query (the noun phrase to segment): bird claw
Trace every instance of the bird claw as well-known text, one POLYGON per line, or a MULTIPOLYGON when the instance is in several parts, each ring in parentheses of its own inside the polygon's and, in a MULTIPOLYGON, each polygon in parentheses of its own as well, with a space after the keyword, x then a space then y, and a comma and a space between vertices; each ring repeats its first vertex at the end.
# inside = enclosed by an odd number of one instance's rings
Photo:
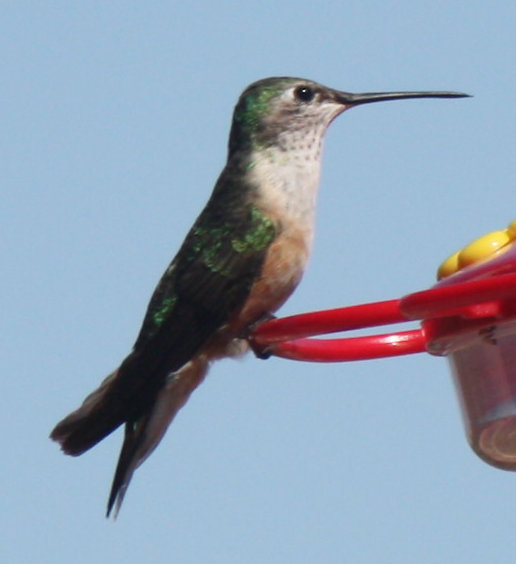
POLYGON ((264 360, 269 359, 272 354, 272 346, 268 346, 264 347, 256 343, 253 339, 249 339, 248 341, 251 348, 257 358, 264 360))
POLYGON ((254 337, 254 334, 257 328, 261 325, 276 318, 273 314, 267 313, 262 316, 262 317, 252 324, 246 329, 245 333, 242 337, 246 339, 250 346, 256 357, 264 360, 269 358, 272 354, 274 346, 272 345, 263 345, 257 342, 254 337))

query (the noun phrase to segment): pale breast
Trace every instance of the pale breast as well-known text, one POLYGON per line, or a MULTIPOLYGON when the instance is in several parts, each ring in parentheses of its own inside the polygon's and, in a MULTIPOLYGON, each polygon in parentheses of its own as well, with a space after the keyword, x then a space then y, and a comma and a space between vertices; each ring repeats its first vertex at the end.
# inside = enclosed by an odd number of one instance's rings
POLYGON ((252 286, 249 297, 238 315, 238 325, 246 326, 254 322, 265 314, 275 312, 286 300, 297 286, 304 272, 312 246, 316 197, 319 181, 319 159, 304 159, 295 151, 282 151, 275 148, 257 153, 252 160, 253 165, 249 172, 250 183, 256 187, 253 197, 255 205, 274 222, 276 229, 276 237, 267 252, 261 273, 252 286))

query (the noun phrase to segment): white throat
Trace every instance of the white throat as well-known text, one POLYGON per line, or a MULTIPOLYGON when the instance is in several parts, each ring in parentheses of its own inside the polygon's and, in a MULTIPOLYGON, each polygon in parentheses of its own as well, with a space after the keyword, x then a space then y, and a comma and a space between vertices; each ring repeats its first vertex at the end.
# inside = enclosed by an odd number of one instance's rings
POLYGON ((293 222, 298 224, 303 221, 310 232, 313 227, 315 207, 320 175, 320 142, 316 144, 300 144, 291 144, 287 151, 274 147, 257 151, 252 155, 250 175, 251 183, 258 187, 257 200, 260 206, 279 217, 283 223, 293 222))

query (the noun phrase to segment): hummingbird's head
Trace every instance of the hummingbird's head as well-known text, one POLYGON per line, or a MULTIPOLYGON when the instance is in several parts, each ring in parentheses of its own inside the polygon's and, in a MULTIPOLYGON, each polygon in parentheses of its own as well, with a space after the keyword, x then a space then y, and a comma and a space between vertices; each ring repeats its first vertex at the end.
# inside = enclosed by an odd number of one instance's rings
POLYGON ((282 77, 274 77, 261 80, 250 85, 241 95, 235 108, 229 143, 229 151, 230 155, 239 150, 267 149, 273 147, 285 150, 291 149, 293 142, 297 147, 301 143, 305 146, 311 146, 318 150, 327 127, 333 119, 347 109, 356 105, 381 101, 409 98, 433 97, 446 98, 467 96, 466 94, 451 92, 384 92, 356 94, 335 90, 306 79, 282 77))
POLYGON ((261 80, 250 85, 242 94, 235 108, 229 144, 230 153, 241 148, 262 149, 277 146, 286 150, 292 137, 305 137, 306 142, 316 142, 320 140, 330 122, 348 107, 336 98, 334 91, 315 82, 298 78, 276 77, 261 80))

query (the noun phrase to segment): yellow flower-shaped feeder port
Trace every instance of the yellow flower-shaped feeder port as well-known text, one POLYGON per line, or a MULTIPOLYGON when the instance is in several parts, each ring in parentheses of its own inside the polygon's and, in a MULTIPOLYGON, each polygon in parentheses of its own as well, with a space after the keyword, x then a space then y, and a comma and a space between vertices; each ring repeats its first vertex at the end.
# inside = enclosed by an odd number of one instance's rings
POLYGON ((507 248, 510 243, 516 241, 516 220, 513 220, 506 229, 492 232, 478 238, 446 259, 440 266, 436 277, 440 280, 455 273, 468 266, 479 263, 485 260, 491 259, 500 254, 507 248))

